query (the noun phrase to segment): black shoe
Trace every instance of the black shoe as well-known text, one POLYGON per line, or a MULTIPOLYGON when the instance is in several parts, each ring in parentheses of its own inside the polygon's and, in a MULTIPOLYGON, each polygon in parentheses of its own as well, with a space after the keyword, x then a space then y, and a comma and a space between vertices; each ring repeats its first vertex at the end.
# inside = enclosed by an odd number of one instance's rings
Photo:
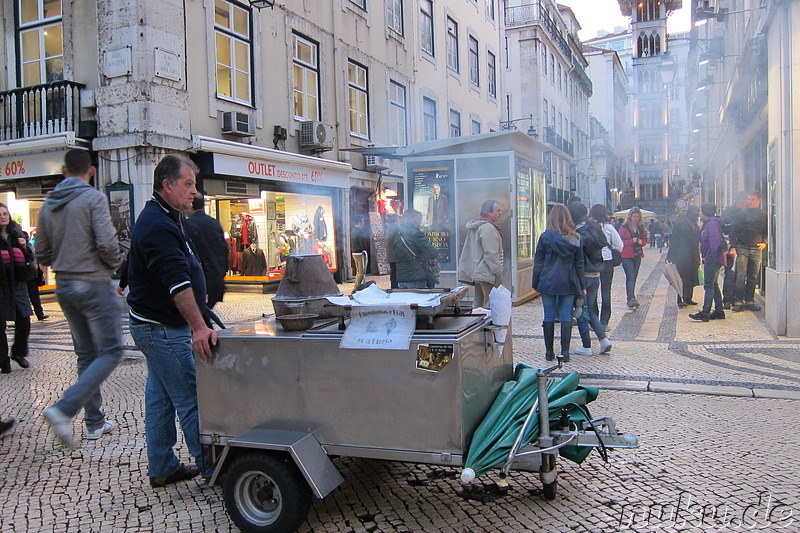
POLYGON ((558 356, 558 358, 563 362, 569 362, 570 360, 570 355, 568 354, 563 354, 558 356))
POLYGON ((50 316, 42 314, 44 315, 38 315, 37 318, 40 321, 46 320, 50 316))
POLYGON ((732 304, 731 311, 736 312, 740 312, 744 310, 744 304, 740 302, 739 302, 732 304))
POLYGON ((724 311, 720 310, 714 310, 709 316, 709 320, 712 320, 725 319, 725 315, 724 311))
POLYGON ((689 314, 689 318, 703 322, 708 322, 710 319, 710 314, 703 311, 699 312, 694 314, 689 314))
POLYGON ((678 308, 683 308, 687 307, 687 304, 682 301, 677 303, 678 308))
POLYGON ((168 476, 156 477, 150 477, 150 485, 154 488, 161 488, 173 483, 180 481, 191 479, 199 475, 200 473, 199 469, 195 466, 191 466, 181 465, 178 470, 168 476))
POLYGON ((730 302, 723 302, 723 304, 722 308, 725 310, 730 310, 732 305, 730 302))
POLYGON ((685 300, 686 305, 698 305, 698 303, 694 301, 690 300, 685 300))
POLYGON ((12 418, 9 418, 4 421, 0 421, 0 439, 6 436, 16 425, 16 421, 12 418))
POLYGON ((4 366, 1 370, 0 368, 0 374, 10 374, 11 372, 11 367, 9 366, 5 367, 4 366))
POLYGON ((21 368, 26 369, 30 367, 29 363, 25 357, 16 357, 12 356, 11 359, 17 363, 21 368))
POLYGON ((756 311, 761 311, 762 308, 757 304, 753 303, 747 303, 743 306, 745 310, 756 311))
POLYGON ((546 361, 553 361, 555 358, 555 354, 552 352, 546 352, 545 357, 546 361))

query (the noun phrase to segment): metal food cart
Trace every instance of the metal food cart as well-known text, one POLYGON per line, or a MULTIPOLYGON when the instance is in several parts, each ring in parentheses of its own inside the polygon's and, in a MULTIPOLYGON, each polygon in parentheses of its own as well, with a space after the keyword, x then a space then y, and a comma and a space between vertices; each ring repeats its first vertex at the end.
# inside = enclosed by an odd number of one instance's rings
MULTIPOLYGON (((286 332, 272 318, 241 324, 219 332, 219 342, 211 364, 197 364, 197 373, 200 437, 215 467, 211 483, 223 478, 225 505, 235 524, 244 531, 294 531, 306 519, 312 494, 322 499, 344 481, 329 456, 347 456, 461 467, 472 434, 489 409, 502 385, 513 376, 513 362, 510 330, 504 348, 494 339, 496 329, 487 313, 472 313, 453 304, 432 317, 422 315, 407 350, 340 349, 343 332, 338 318, 322 321, 308 331, 286 332)), ((512 468, 539 471, 543 463, 555 477, 555 459, 543 462, 535 455, 515 459, 512 468)), ((551 432, 546 437, 550 454, 557 446, 559 437, 551 432)))

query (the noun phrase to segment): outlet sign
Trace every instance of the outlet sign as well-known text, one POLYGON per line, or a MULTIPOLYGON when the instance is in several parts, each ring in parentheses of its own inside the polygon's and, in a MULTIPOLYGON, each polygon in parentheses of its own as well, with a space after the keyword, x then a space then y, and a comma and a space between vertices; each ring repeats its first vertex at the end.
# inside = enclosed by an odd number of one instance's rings
POLYGON ((344 188, 349 188, 349 173, 335 171, 331 169, 307 167, 285 162, 277 162, 264 159, 259 159, 215 153, 213 157, 214 165, 214 173, 241 177, 279 181, 300 184, 344 188))

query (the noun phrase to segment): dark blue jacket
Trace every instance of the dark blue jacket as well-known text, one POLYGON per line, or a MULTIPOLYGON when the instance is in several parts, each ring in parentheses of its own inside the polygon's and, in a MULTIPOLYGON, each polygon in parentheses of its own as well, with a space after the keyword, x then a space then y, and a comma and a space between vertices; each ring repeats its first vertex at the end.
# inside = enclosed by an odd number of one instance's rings
POLYGON ((178 327, 187 324, 173 301, 174 295, 189 288, 193 290, 200 311, 205 312, 206 284, 201 264, 195 256, 181 227, 181 213, 167 204, 155 191, 139 216, 134 227, 128 261, 128 281, 129 293, 127 300, 130 307, 130 315, 136 320, 178 327))
POLYGON ((532 284, 533 288, 540 293, 552 295, 582 295, 585 288, 584 273, 584 260, 581 240, 572 237, 568 239, 554 231, 548 229, 539 237, 534 258, 534 264, 532 284))

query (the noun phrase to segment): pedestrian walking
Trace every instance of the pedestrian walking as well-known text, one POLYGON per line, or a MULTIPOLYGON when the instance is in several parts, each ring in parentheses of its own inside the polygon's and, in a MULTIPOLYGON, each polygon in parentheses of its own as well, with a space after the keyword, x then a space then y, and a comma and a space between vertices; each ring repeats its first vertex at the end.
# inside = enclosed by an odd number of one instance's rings
POLYGON ((394 255, 397 268, 398 289, 419 289, 434 288, 435 283, 429 262, 438 256, 438 251, 430 242, 427 236, 421 231, 422 215, 419 211, 410 208, 402 216, 401 223, 396 237, 394 241, 394 255))
POLYGON ((584 257, 584 280, 585 294, 582 305, 586 307, 588 314, 583 313, 576 319, 583 346, 575 350, 576 355, 592 355, 590 331, 594 331, 600 344, 600 354, 607 353, 612 347, 612 342, 608 339, 598 316, 597 296, 600 285, 600 276, 605 267, 603 256, 603 249, 609 246, 601 227, 595 220, 587 217, 587 210, 584 204, 576 201, 568 206, 569 213, 576 224, 575 229, 581 237, 581 246, 584 257))
POLYGON ((677 304, 679 308, 697 304, 693 299, 694 286, 699 284, 698 269, 700 264, 699 233, 697 223, 700 212, 700 208, 691 204, 686 210, 684 217, 675 224, 671 237, 672 243, 669 248, 667 256, 667 261, 674 264, 677 268, 681 278, 683 289, 682 294, 677 294, 677 304))
POLYGON ((471 220, 466 224, 467 234, 459 260, 457 278, 460 281, 473 284, 475 288, 475 306, 489 307, 489 294, 492 288, 501 285, 503 281, 503 248, 501 230, 498 223, 502 215, 502 207, 498 201, 490 199, 483 202, 480 212, 480 218, 471 220))
POLYGON ((605 205, 601 204, 595 204, 590 211, 590 216, 599 223, 609 245, 602 250, 604 266, 600 276, 601 306, 599 318, 604 330, 608 330, 608 325, 611 315, 611 291, 615 269, 613 249, 620 253, 623 248, 623 242, 609 216, 605 205))
POLYGON ((204 364, 210 360, 212 347, 217 341, 216 333, 206 325, 204 318, 206 288, 202 268, 182 229, 181 213, 191 208, 196 194, 197 167, 191 160, 175 155, 167 155, 157 165, 154 172, 154 191, 135 223, 128 260, 128 303, 130 307, 130 332, 137 347, 145 355, 148 372, 145 390, 145 425, 150 487, 158 488, 202 474, 209 478, 211 474, 210 465, 204 464, 199 432, 194 353, 204 364), (180 421, 184 438, 197 466, 182 465, 174 450, 177 440, 175 421, 176 415, 180 421))
POLYGON ((667 248, 670 246, 671 237, 674 231, 674 226, 671 221, 667 220, 662 225, 662 237, 660 245, 660 249, 667 248))
MULTIPOLYGON (((733 235, 732 229, 741 211, 747 207, 747 202, 748 194, 743 191, 738 191, 734 196, 734 204, 725 209, 721 215, 723 226, 723 235, 727 237, 728 241, 731 246, 736 246, 732 239, 733 235)), ((731 308, 735 300, 735 289, 736 271, 734 268, 736 256, 729 249, 726 253, 726 262, 724 266, 724 274, 722 290, 723 298, 723 309, 727 310, 731 308)))
POLYGON ((39 215, 35 251, 40 264, 51 266, 56 274, 57 283, 55 295, 69 325, 77 358, 78 380, 66 390, 58 401, 44 410, 43 414, 60 441, 67 447, 75 447, 71 420, 83 408, 87 440, 96 440, 113 430, 115 423, 107 418, 102 409, 101 385, 118 365, 123 356, 121 322, 122 309, 111 278, 112 274, 122 261, 116 229, 112 222, 106 196, 88 184, 96 172, 86 151, 75 149, 67 152, 62 170, 65 178, 47 195, 39 215))
POLYGON ((661 234, 660 225, 657 219, 654 218, 649 221, 648 231, 652 237, 650 241, 650 248, 653 248, 659 246, 659 242, 661 238, 661 234))
POLYGON ((22 368, 29 368, 28 355, 28 343, 31 325, 30 318, 32 314, 27 284, 28 269, 24 250, 27 242, 20 227, 12 218, 6 205, 0 202, 0 265, 2 269, 0 276, 0 304, 3 308, 2 317, 0 321, 0 372, 10 373, 9 349, 6 331, 6 321, 14 321, 14 339, 10 359, 14 361, 22 368))
POLYGON ((635 309, 639 307, 639 303, 635 297, 635 288, 641 261, 644 256, 643 248, 648 244, 648 233, 642 221, 641 210, 635 206, 629 210, 626 222, 620 227, 619 232, 623 242, 622 259, 622 265, 626 278, 626 288, 627 304, 630 309, 635 309))
POLYGON ((557 204, 552 207, 546 221, 546 231, 539 236, 535 252, 532 285, 534 289, 541 294, 544 312, 543 329, 545 345, 545 359, 550 362, 555 358, 554 347, 554 334, 556 317, 560 322, 561 357, 563 361, 570 361, 570 344, 572 329, 572 312, 576 296, 583 296, 585 292, 584 277, 584 259, 581 247, 581 240, 566 206, 562 204, 557 204))
POLYGON ((197 194, 193 200, 192 207, 185 212, 184 230, 192 241, 193 249, 201 263, 206 280, 207 300, 207 305, 209 309, 214 307, 218 302, 222 301, 225 293, 225 283, 224 279, 228 269, 228 247, 225 240, 223 229, 218 221, 204 212, 205 204, 203 194, 197 194))
POLYGON ((747 207, 741 211, 733 225, 732 231, 731 254, 736 256, 735 264, 736 274, 734 303, 730 309, 735 312, 745 310, 760 311, 761 307, 754 302, 755 287, 758 283, 761 274, 762 252, 766 247, 767 223, 767 215, 761 208, 761 193, 755 190, 749 193, 747 200, 747 207))
POLYGON ((706 322, 717 319, 724 319, 725 315, 722 305, 722 296, 719 285, 719 273, 725 261, 727 246, 722 231, 722 221, 716 214, 716 206, 712 203, 704 203, 701 207, 702 228, 700 234, 700 246, 703 263, 704 285, 704 301, 702 310, 698 313, 689 315, 690 319, 706 322), (712 303, 714 307, 714 312, 711 312, 712 303))

